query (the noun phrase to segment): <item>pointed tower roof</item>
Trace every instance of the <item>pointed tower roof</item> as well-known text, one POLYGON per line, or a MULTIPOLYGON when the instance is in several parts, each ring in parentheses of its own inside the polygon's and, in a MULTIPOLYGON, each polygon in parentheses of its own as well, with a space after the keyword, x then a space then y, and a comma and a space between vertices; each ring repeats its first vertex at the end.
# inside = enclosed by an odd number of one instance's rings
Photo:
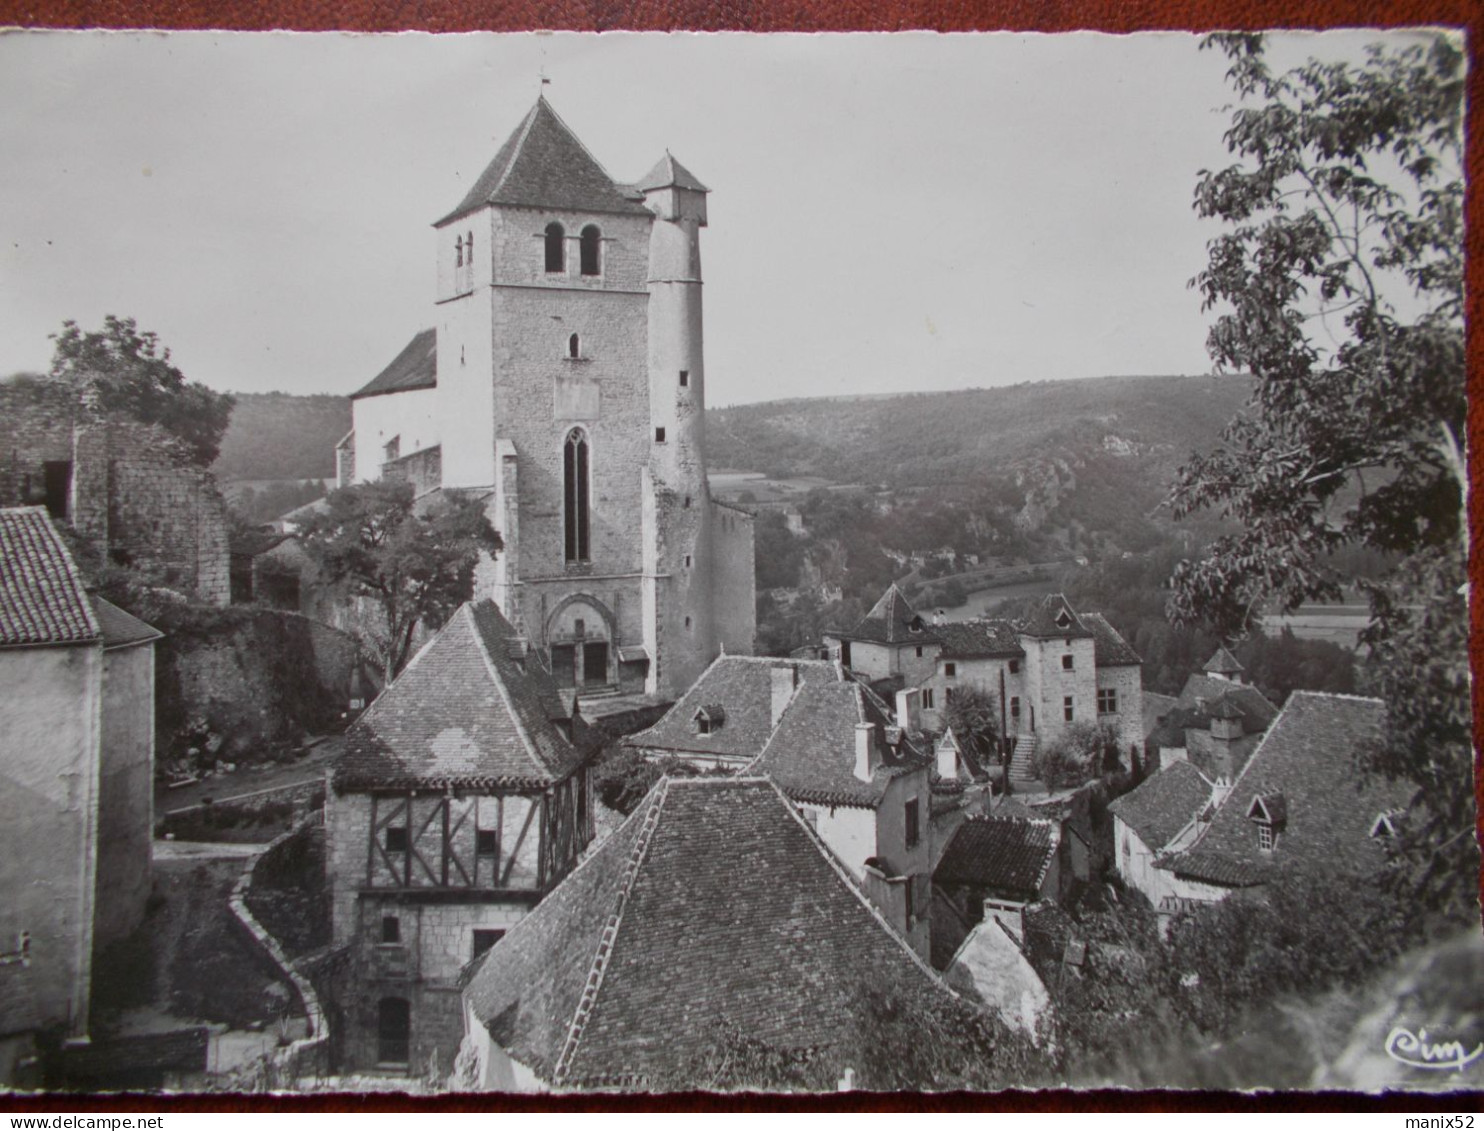
POLYGON ((1041 603, 1025 620, 1019 628, 1023 635, 1040 638, 1063 637, 1086 637, 1094 635, 1072 608, 1063 594, 1053 593, 1046 596, 1041 603))
POLYGON ((1215 653, 1203 668, 1204 672, 1221 675, 1233 675, 1246 670, 1224 645, 1219 647, 1215 653))
POLYGON ((642 193, 668 187, 675 187, 692 191, 709 192, 710 190, 672 156, 667 149, 663 158, 633 187, 642 193))
POLYGON ((499 150, 457 207, 433 226, 440 226, 487 205, 509 205, 589 212, 649 215, 648 208, 618 187, 542 96, 499 150))
POLYGON ((928 631, 920 615, 916 612, 897 585, 893 583, 861 621, 848 633, 841 636, 848 639, 889 644, 920 643, 937 639, 928 631))

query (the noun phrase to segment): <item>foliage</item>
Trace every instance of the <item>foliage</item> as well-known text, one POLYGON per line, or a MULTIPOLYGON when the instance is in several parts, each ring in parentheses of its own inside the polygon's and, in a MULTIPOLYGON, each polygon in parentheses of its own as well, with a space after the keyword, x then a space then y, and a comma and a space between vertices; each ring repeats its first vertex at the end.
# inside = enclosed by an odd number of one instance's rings
POLYGON ((1116 729, 1108 725, 1082 720, 1067 724, 1058 735, 1042 742, 1035 752, 1032 765, 1037 778, 1051 788, 1073 788, 1120 768, 1121 753, 1116 729))
POLYGON ((188 382, 171 360, 170 349, 161 347, 156 333, 139 331, 135 319, 107 316, 102 330, 84 332, 71 320, 64 322, 62 333, 51 335, 56 344, 49 377, 83 386, 96 396, 99 407, 157 425, 186 443, 196 463, 206 467, 216 458, 236 400, 229 394, 218 393, 198 382, 188 382))
POLYGON ((800 571, 804 558, 804 551, 801 539, 789 531, 783 512, 767 509, 756 514, 754 524, 756 571, 756 587, 758 591, 775 588, 791 588, 800 584, 800 571))
POLYGON ((283 480, 269 482, 257 487, 248 486, 237 489, 229 500, 233 517, 239 517, 249 526, 266 523, 302 506, 321 498, 327 493, 324 480, 283 480))
POLYGON ((239 393, 231 421, 221 441, 220 452, 211 470, 223 481, 331 479, 336 474, 335 446, 352 427, 351 399, 336 395, 298 395, 276 392, 260 394, 239 393))
POLYGON ((593 779, 595 794, 605 806, 625 816, 632 812, 662 777, 689 777, 721 775, 726 771, 701 771, 682 759, 671 757, 648 759, 635 749, 618 745, 611 745, 602 751, 594 764, 593 779))
POLYGON ((324 582, 349 597, 368 599, 378 611, 378 623, 365 628, 368 641, 388 682, 406 665, 418 625, 435 630, 472 594, 474 570, 482 553, 495 554, 503 546, 478 500, 447 491, 430 504, 415 504, 412 484, 378 481, 335 490, 327 498, 327 510, 313 516, 300 530, 300 541, 324 582))
POLYGON ((998 765, 1001 740, 998 704, 994 697, 984 689, 971 683, 954 687, 944 713, 946 727, 951 730, 962 748, 981 766, 987 768, 998 765))
POLYGON ((1242 99, 1225 139, 1238 164, 1203 175, 1196 191, 1196 211, 1229 227, 1209 245, 1207 267, 1194 280, 1208 309, 1220 309, 1207 344, 1217 364, 1249 371, 1257 383, 1249 407, 1225 429, 1225 446, 1183 468, 1170 497, 1177 516, 1215 508, 1241 525, 1241 534, 1219 538, 1205 560, 1176 567, 1171 611, 1184 621, 1202 617, 1225 631, 1240 630, 1269 599, 1284 608, 1341 594, 1334 552, 1358 545, 1400 559, 1389 578, 1365 584, 1372 598, 1372 682, 1385 697, 1391 722, 1372 766, 1418 785, 1419 819, 1409 822, 1417 891, 1444 899, 1459 889, 1444 873, 1473 875, 1471 753, 1467 716, 1466 600, 1459 595, 1465 554, 1462 103, 1463 55, 1446 35, 1393 52, 1373 47, 1359 65, 1314 61, 1281 75, 1268 68, 1261 35, 1225 34, 1209 38, 1232 62, 1227 76, 1242 99))

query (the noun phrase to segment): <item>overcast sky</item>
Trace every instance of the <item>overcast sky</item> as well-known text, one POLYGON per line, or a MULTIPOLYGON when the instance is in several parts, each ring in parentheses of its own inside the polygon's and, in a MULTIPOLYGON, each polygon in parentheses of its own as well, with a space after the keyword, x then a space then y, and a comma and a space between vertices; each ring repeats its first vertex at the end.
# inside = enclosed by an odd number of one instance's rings
MULTIPOLYGON (((704 250, 708 400, 714 405, 792 396, 944 389, 1085 376, 1208 372, 1205 317, 1188 283, 1213 232, 1189 207, 1199 169, 1224 162, 1224 59, 1190 35, 516 35, 349 35, 22 32, 0 36, 0 373, 45 369, 64 318, 95 329, 110 312, 158 333, 188 377, 224 390, 352 393, 433 318, 434 220, 449 212, 533 103, 544 72, 551 104, 617 181, 637 179, 668 149, 712 189, 704 250)), ((1286 53, 1354 51, 1355 35, 1289 42, 1286 53)))

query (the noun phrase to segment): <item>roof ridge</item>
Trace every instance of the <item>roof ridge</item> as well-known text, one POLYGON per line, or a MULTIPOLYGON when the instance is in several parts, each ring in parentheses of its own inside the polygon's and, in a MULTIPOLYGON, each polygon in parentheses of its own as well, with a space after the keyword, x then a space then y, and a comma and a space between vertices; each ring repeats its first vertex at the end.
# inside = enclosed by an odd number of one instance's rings
POLYGON ((546 765, 516 707, 488 649, 482 633, 474 617, 472 600, 461 605, 459 613, 464 614, 480 655, 505 709, 512 721, 529 757, 542 773, 551 774, 551 767, 546 765))
POLYGON ((645 815, 622 877, 614 908, 603 930, 588 973, 588 977, 561 1051, 553 1069, 553 1083, 559 1085, 570 1070, 585 1028, 595 1006, 621 924, 627 901, 644 859, 668 794, 670 779, 664 776, 656 786, 657 796, 645 815))
POLYGON ((518 160, 533 127, 540 109, 544 105, 551 109, 545 102, 544 95, 538 95, 538 100, 528 112, 519 129, 519 135, 498 180, 487 195, 492 197, 503 188, 518 160))
MULTIPOLYGON (((1295 688, 1290 692, 1289 701, 1300 695, 1324 699, 1372 703, 1385 707, 1385 700, 1379 697, 1358 695, 1351 693, 1342 693, 1328 692, 1311 689, 1301 689, 1295 688)), ((1239 685, 1244 687, 1251 685, 1239 685)))

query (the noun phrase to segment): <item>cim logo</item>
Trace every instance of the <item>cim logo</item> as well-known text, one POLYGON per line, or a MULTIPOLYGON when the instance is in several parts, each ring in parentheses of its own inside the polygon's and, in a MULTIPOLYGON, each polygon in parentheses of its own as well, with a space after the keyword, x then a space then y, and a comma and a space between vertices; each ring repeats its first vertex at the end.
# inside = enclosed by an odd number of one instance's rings
POLYGON ((1405 1028, 1398 1027, 1391 1030, 1385 1041, 1384 1052, 1393 1059, 1412 1068, 1431 1070, 1451 1070, 1460 1072, 1484 1055, 1484 1042, 1466 1052, 1461 1041, 1430 1042, 1428 1031, 1424 1028, 1415 1033, 1405 1028))

